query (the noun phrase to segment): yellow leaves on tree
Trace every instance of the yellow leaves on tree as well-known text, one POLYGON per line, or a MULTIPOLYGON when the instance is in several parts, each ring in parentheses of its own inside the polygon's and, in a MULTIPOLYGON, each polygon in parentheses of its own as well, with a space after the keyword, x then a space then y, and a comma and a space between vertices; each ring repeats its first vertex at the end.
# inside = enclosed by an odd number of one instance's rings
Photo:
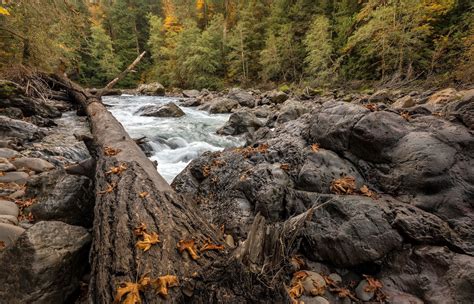
POLYGON ((331 183, 330 189, 333 193, 340 194, 346 194, 348 195, 354 193, 356 189, 355 180, 355 178, 350 176, 345 176, 338 179, 333 180, 331 183))
POLYGON ((10 16, 8 15, 10 15, 9 11, 5 8, 1 6, 0 7, 0 15, 10 16))
POLYGON ((134 229, 134 234, 140 237, 142 237, 142 240, 137 241, 136 246, 137 248, 141 249, 145 252, 149 250, 152 246, 152 245, 160 243, 159 237, 157 233, 153 232, 150 234, 146 232, 147 230, 146 226, 143 222, 139 226, 134 229))
POLYGON ((166 276, 161 276, 157 279, 151 281, 151 285, 155 288, 157 292, 160 296, 165 297, 168 295, 168 289, 174 287, 178 285, 178 279, 176 276, 172 275, 164 275, 166 276))
POLYGON ((106 172, 106 175, 112 174, 116 174, 119 175, 128 168, 123 163, 116 167, 111 167, 109 171, 106 172))
POLYGON ((142 302, 140 295, 150 283, 150 278, 145 276, 141 278, 139 282, 135 283, 131 282, 127 282, 120 284, 120 286, 117 290, 116 297, 115 295, 114 303, 133 304, 141 304, 142 302), (122 302, 122 297, 124 299, 122 302))
POLYGON ((194 239, 190 239, 192 240, 183 241, 185 240, 180 240, 177 245, 178 252, 182 254, 185 251, 187 251, 190 256, 193 260, 195 260, 199 259, 199 255, 198 255, 194 239))

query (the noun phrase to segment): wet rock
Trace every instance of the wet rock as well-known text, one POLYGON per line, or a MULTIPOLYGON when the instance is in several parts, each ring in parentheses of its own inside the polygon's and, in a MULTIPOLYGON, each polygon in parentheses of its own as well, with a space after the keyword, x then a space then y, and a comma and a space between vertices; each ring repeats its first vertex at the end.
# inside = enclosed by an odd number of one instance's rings
POLYGON ((416 104, 415 100, 409 95, 405 96, 396 100, 392 105, 392 107, 396 109, 400 109, 409 108, 415 106, 416 104))
POLYGON ((145 95, 158 96, 164 96, 165 94, 165 90, 164 86, 157 82, 153 83, 147 84, 142 84, 138 87, 137 91, 141 94, 145 95))
POLYGON ((3 172, 12 171, 16 170, 15 166, 9 162, 6 158, 0 157, 0 172, 3 172))
POLYGON ((228 94, 228 98, 235 100, 242 106, 246 107, 251 108, 255 107, 256 101, 254 96, 248 92, 239 88, 234 88, 230 90, 228 94))
POLYGON ((223 97, 217 97, 206 103, 198 107, 198 110, 202 110, 207 111, 210 113, 230 113, 231 111, 239 106, 238 102, 235 100, 223 97))
POLYGON ((451 121, 457 121, 463 124, 471 130, 474 130, 474 89, 467 91, 461 91, 460 94, 462 95, 461 99, 447 104, 441 111, 442 115, 447 119, 451 121))
POLYGON ((17 138, 20 140, 25 140, 29 141, 42 138, 45 136, 44 132, 39 129, 36 125, 24 121, 8 118, 0 115, 0 137, 5 137, 3 138, 10 137, 17 138))
POLYGON ((27 181, 29 177, 29 176, 27 173, 23 172, 19 172, 13 171, 15 172, 7 172, 2 176, 0 176, 0 183, 8 183, 25 184, 27 181))
POLYGON ((59 178, 56 182, 54 188, 50 190, 48 194, 40 198, 31 208, 31 212, 36 220, 58 220, 69 224, 87 227, 92 226, 94 201, 92 187, 92 181, 86 176, 66 175, 59 178))
POLYGON ((159 106, 151 105, 147 105, 140 108, 137 112, 140 116, 164 117, 180 117, 185 115, 185 113, 175 104, 171 102, 164 105, 159 106))
POLYGON ((44 160, 39 158, 23 157, 21 158, 17 158, 11 162, 14 164, 17 169, 19 169, 23 168, 34 171, 38 173, 51 170, 55 168, 52 164, 47 161, 44 160))
POLYGON ((415 296, 395 289, 389 288, 383 286, 382 291, 387 298, 388 299, 390 299, 390 303, 403 304, 424 304, 424 302, 419 298, 415 296))
POLYGON ((300 102, 293 100, 289 100, 285 101, 280 111, 276 120, 276 122, 280 124, 288 121, 293 120, 308 112, 309 111, 309 107, 304 105, 300 102))
POLYGON ((358 196, 334 196, 329 204, 322 208, 316 210, 312 220, 303 231, 305 241, 304 250, 309 257, 315 260, 330 262, 337 266, 353 266, 367 262, 374 261, 381 258, 393 250, 401 246, 402 238, 396 230, 392 228, 379 202, 375 202, 370 198, 358 196))
POLYGON ((417 295, 420 299, 426 303, 470 303, 474 297, 474 257, 467 255, 455 253, 445 247, 433 246, 417 246, 400 252, 394 252, 387 260, 387 266, 381 273, 382 281, 385 287, 417 295))
POLYGON ((227 123, 221 128, 217 132, 218 134, 227 135, 237 135, 245 133, 253 133, 264 125, 255 115, 250 112, 246 111, 240 111, 232 114, 231 115, 227 123))
POLYGON ((367 291, 367 289, 369 286, 369 284, 367 280, 362 280, 358 285, 355 290, 357 298, 358 298, 363 301, 369 301, 374 297, 375 293, 374 291, 367 291))
MULTIPOLYGON (((91 238, 86 229, 66 224, 61 222, 50 221, 36 223, 18 238, 14 245, 4 250, 0 256, 0 266, 4 274, 8 273, 13 275, 0 275, 0 298, 6 303, 66 303, 71 295, 79 289, 80 279, 87 267, 89 245, 91 238)), ((16 226, 12 226, 19 230, 24 230, 16 226)))
POLYGON ((0 157, 3 159, 7 159, 15 157, 16 157, 20 154, 18 152, 12 149, 6 148, 0 148, 0 157))
POLYGON ((46 118, 56 118, 61 117, 61 112, 54 107, 47 104, 44 100, 39 98, 21 97, 12 97, 8 99, 0 99, 0 107, 12 107, 19 108, 22 112, 24 116, 31 116, 35 115, 46 118))
POLYGON ((201 105, 201 101, 199 99, 195 98, 189 98, 187 99, 181 100, 180 106, 187 107, 196 107, 201 105))
POLYGON ((54 120, 47 118, 45 118, 35 115, 28 117, 24 120, 26 121, 36 125, 40 127, 53 127, 57 126, 57 125, 54 120))
MULTIPOLYGON (((20 236, 25 230, 22 228, 15 225, 0 223, 0 241, 4 242, 5 246, 8 247, 12 245, 20 236)), ((6 269, 3 266, 2 267, 2 269, 6 269)), ((0 266, 1 265, 3 264, 0 262, 0 266)), ((0 260, 1 260, 1 254, 0 256, 0 260)), ((5 277, 5 275, 2 276, 5 277)))
POLYGON ((195 98, 199 97, 201 93, 199 92, 201 91, 195 90, 183 90, 182 93, 183 96, 189 98, 195 98))
POLYGON ((19 209, 17 205, 13 202, 0 199, 0 215, 8 215, 16 217, 19 215, 19 209))

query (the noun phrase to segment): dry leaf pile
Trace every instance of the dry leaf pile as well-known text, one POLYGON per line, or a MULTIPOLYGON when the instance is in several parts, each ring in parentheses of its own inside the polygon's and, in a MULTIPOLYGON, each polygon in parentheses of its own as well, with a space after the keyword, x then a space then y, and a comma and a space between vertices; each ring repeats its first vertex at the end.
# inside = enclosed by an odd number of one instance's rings
POLYGON ((351 176, 343 176, 343 177, 333 180, 331 183, 330 189, 332 193, 343 195, 343 194, 347 195, 352 194, 354 193, 356 189, 355 178, 351 176))
POLYGON ((237 148, 234 151, 238 153, 243 155, 246 159, 247 158, 254 154, 259 153, 265 153, 268 151, 269 145, 267 144, 261 144, 255 148, 253 147, 237 148))

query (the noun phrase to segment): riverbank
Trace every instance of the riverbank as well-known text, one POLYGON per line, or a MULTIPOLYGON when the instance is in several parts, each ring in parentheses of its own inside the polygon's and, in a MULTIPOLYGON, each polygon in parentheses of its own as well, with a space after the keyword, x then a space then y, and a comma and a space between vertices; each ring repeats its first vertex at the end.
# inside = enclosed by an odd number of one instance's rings
MULTIPOLYGON (((182 91, 182 98, 173 99, 186 115, 200 111, 229 116, 212 136, 233 136, 246 143, 243 147, 228 147, 223 150, 195 154, 190 164, 174 179, 172 186, 179 195, 190 198, 190 202, 213 227, 221 227, 222 241, 226 248, 222 255, 230 260, 251 242, 248 238, 260 214, 270 227, 275 227, 309 211, 313 215, 295 235, 284 264, 277 274, 263 272, 266 262, 258 255, 249 263, 265 286, 281 286, 274 290, 275 298, 312 303, 344 303, 364 301, 379 301, 393 303, 467 303, 473 298, 471 277, 474 273, 473 198, 474 118, 472 90, 412 91, 378 91, 373 93, 307 92, 302 95, 282 92, 233 89, 224 92, 182 91)), ((19 89, 1 92, 2 195, 3 231, 13 231, 2 239, 4 247, 0 254, 0 263, 5 274, 16 274, 14 279, 4 275, 0 276, 0 297, 26 302, 42 301, 60 303, 76 301, 89 282, 88 256, 93 224, 94 192, 106 191, 103 185, 94 186, 95 168, 86 145, 91 135, 87 119, 74 113, 80 109, 71 102, 28 97, 19 89)), ((152 104, 148 101, 132 110, 122 101, 109 97, 104 101, 133 137, 128 114, 152 104)), ((169 141, 174 126, 171 118, 135 116, 136 120, 166 121, 167 134, 160 128, 155 131, 169 141)), ((226 289, 227 299, 237 300, 242 287, 236 284, 226 289)), ((184 283, 172 292, 189 298, 189 287, 184 283)), ((167 101, 155 104, 154 113, 163 113, 163 107, 172 108, 167 101)), ((168 142, 169 154, 175 153, 178 147, 168 142)), ((233 274, 220 273, 230 280, 233 274)), ((216 302, 223 295, 216 291, 216 302)))

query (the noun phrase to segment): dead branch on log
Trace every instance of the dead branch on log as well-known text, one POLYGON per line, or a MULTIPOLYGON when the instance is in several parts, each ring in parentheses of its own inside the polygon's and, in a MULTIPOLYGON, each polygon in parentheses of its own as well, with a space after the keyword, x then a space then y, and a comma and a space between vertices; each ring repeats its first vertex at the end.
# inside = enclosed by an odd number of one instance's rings
POLYGON ((146 53, 145 51, 139 55, 127 68, 109 83, 106 85, 104 89, 107 90, 111 89, 113 86, 127 75, 140 61, 144 56, 146 53))

